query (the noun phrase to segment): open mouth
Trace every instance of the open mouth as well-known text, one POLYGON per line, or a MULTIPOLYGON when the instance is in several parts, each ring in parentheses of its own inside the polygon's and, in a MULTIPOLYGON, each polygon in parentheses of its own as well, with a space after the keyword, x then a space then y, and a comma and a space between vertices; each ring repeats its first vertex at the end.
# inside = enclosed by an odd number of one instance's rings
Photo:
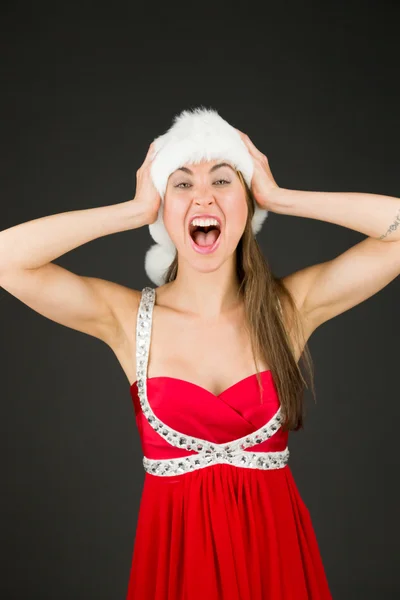
POLYGON ((189 231, 190 235, 193 240, 197 245, 205 247, 209 247, 213 245, 216 241, 220 234, 220 227, 215 225, 205 226, 190 225, 189 231))

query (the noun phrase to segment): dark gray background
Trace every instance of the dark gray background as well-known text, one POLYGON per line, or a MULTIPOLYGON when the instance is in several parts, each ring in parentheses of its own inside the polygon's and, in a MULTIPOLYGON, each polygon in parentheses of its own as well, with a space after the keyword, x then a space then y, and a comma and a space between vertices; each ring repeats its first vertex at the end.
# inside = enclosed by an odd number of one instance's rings
MULTIPOLYGON (((176 112, 202 104, 216 109, 228 121, 246 133, 269 158, 273 174, 281 187, 304 190, 369 192, 400 196, 399 163, 399 9, 395 2, 367 2, 325 3, 323 7, 288 2, 221 6, 190 5, 141 8, 108 2, 105 8, 87 4, 4 3, 1 12, 2 77, 1 94, 1 229, 49 214, 118 203, 134 197, 135 175, 153 138, 167 130, 176 112)), ((114 600, 125 598, 144 471, 128 381, 111 351, 99 341, 49 321, 0 289, 1 365, 1 547, 0 596, 5 599, 114 600)), ((397 439, 399 418, 399 282, 398 278, 377 295, 319 328, 309 341, 316 372, 317 406, 308 393, 306 430, 290 436, 291 467, 304 501, 310 510, 331 589, 335 600, 399 598, 399 456, 397 439)), ((275 273, 281 276, 305 266, 335 257, 365 237, 360 233, 325 222, 270 213, 258 239, 275 273)), ((94 240, 55 261, 77 273, 105 278, 139 289, 150 284, 143 269, 144 252, 152 242, 147 227, 94 240)))

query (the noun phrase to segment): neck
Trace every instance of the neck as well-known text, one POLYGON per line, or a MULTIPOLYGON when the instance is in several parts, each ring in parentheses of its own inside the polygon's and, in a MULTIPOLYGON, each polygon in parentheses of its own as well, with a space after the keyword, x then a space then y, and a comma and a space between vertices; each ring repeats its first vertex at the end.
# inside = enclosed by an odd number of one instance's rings
POLYGON ((185 312, 196 314, 200 317, 208 319, 217 318, 222 314, 239 306, 242 302, 238 296, 239 284, 236 273, 235 256, 230 260, 226 260, 217 270, 206 272, 197 271, 187 264, 178 264, 178 272, 175 280, 165 285, 165 293, 174 297, 174 305, 185 312))

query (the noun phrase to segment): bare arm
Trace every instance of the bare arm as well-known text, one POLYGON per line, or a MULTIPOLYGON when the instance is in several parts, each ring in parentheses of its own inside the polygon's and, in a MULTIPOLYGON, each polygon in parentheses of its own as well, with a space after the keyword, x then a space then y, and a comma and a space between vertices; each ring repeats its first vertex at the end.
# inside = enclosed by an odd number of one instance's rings
POLYGON ((309 331, 313 331, 316 327, 366 300, 384 288, 400 274, 400 198, 365 193, 307 192, 279 188, 272 193, 272 197, 279 205, 277 212, 323 220, 345 226, 371 235, 331 260, 306 267, 286 277, 284 283, 296 295, 309 331))
POLYGON ((269 195, 270 202, 274 205, 273 210, 278 213, 321 220, 349 228, 384 242, 400 242, 400 198, 391 196, 360 192, 327 192, 295 190, 276 187, 269 195))
POLYGON ((38 313, 58 323, 99 338, 110 345, 121 335, 121 318, 124 311, 137 301, 138 292, 112 282, 96 278, 77 275, 51 262, 65 253, 102 236, 137 228, 155 221, 158 210, 160 199, 149 177, 150 156, 153 144, 151 144, 144 163, 137 172, 137 190, 134 200, 107 206, 66 212, 47 216, 17 225, 0 232, 0 286, 38 313))
POLYGON ((317 192, 287 189, 278 186, 271 172, 268 158, 258 150, 247 135, 237 129, 254 160, 255 169, 252 181, 252 189, 256 200, 263 208, 271 210, 276 213, 316 219, 347 227, 369 236, 354 246, 333 259, 304 268, 281 279, 282 283, 290 291, 303 318, 304 329, 307 337, 321 324, 366 300, 381 290, 400 274, 400 198, 390 196, 366 193, 342 192, 317 192))
POLYGON ((128 301, 128 288, 102 279, 77 275, 50 261, 81 245, 102 236, 142 226, 146 221, 140 208, 132 200, 121 204, 56 214, 20 224, 0 232, 0 285, 15 297, 40 314, 63 325, 97 337, 110 344, 119 334, 120 319, 117 310, 123 310, 124 303, 128 301))
POLYGON ((78 210, 55 214, 16 225, 0 232, 0 276, 6 272, 27 269, 35 269, 86 243, 106 235, 139 227, 145 224, 145 216, 133 200, 114 205, 78 210))

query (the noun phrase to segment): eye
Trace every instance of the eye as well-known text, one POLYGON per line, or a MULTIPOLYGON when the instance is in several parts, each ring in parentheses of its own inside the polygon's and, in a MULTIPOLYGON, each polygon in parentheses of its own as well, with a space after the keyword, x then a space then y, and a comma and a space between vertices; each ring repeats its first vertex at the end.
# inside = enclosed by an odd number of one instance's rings
MULTIPOLYGON (((181 182, 177 184, 174 187, 182 189, 187 189, 184 187, 180 187, 183 186, 190 186, 191 184, 187 182, 181 182)), ((229 180, 221 179, 217 180, 213 183, 217 183, 221 182, 224 184, 229 184, 230 182, 229 180)))

